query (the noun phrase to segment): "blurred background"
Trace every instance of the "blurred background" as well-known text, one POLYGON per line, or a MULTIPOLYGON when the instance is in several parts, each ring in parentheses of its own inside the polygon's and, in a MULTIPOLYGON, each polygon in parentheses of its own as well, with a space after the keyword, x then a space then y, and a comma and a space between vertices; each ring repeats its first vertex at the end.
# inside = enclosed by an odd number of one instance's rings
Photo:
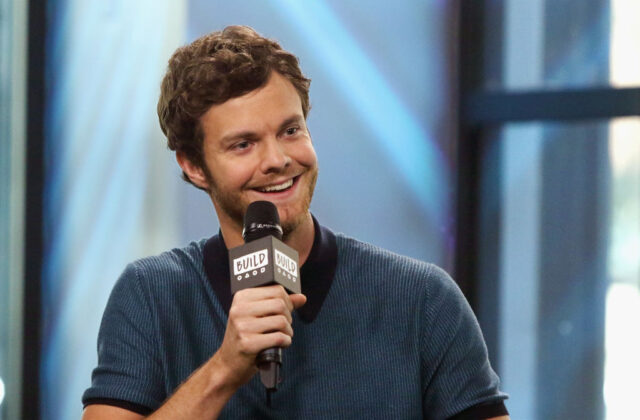
POLYGON ((96 337, 103 309, 113 284, 128 262, 217 233, 217 220, 208 196, 185 183, 158 126, 155 107, 167 60, 177 47, 229 24, 245 24, 276 40, 300 58, 302 69, 312 80, 309 126, 319 158, 320 176, 311 210, 325 226, 403 254, 438 264, 452 273, 479 317, 495 370, 500 374, 512 419, 630 419, 636 417, 640 372, 640 41, 640 2, 625 0, 382 1, 218 0, 0 0, 0 419, 73 419, 81 417, 81 398, 97 360, 96 337))

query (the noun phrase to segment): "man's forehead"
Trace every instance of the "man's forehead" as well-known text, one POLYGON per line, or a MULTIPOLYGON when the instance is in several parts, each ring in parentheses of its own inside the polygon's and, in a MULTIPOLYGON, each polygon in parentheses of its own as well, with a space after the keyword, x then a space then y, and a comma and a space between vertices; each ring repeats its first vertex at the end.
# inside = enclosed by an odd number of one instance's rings
POLYGON ((220 104, 212 105, 200 119, 205 134, 215 134, 217 138, 229 137, 240 131, 255 131, 278 128, 287 122, 304 122, 304 118, 301 101, 297 91, 291 82, 276 72, 272 72, 268 82, 259 88, 239 97, 232 98, 220 104))

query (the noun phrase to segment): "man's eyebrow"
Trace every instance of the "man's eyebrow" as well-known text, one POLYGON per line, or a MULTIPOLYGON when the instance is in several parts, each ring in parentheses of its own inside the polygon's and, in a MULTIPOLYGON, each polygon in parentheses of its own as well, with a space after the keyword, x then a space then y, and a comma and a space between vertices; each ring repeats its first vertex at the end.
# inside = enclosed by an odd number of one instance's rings
MULTIPOLYGON (((257 133, 247 130, 228 134, 222 137, 221 142, 223 144, 232 142, 233 141, 241 139, 250 139, 258 137, 257 133)), ((286 128, 290 125, 294 123, 301 123, 304 119, 302 115, 297 114, 289 117, 284 120, 280 125, 278 131, 280 131, 286 128)))
POLYGON ((254 132, 250 131, 240 131, 242 132, 231 133, 227 135, 226 135, 221 139, 221 143, 229 143, 236 140, 243 139, 247 139, 256 138, 257 136, 258 135, 254 132))
POLYGON ((280 130, 284 129, 288 126, 294 123, 301 123, 304 119, 301 115, 297 114, 289 117, 284 120, 280 125, 279 131, 280 130))

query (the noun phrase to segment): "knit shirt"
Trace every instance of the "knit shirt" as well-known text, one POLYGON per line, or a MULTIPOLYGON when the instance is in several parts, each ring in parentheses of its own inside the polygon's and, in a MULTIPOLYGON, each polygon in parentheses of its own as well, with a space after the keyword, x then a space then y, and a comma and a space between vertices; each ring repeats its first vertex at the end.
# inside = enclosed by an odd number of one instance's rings
MULTIPOLYGON (((314 219, 316 231, 312 250, 301 270, 302 291, 308 298, 307 304, 292 314, 294 335, 292 345, 283 351, 283 379, 268 408, 265 398, 265 391, 257 375, 237 391, 224 407, 220 418, 326 419, 381 418, 447 419, 472 407, 490 407, 489 415, 503 414, 505 395, 498 390, 499 381, 489 364, 486 348, 477 321, 458 287, 446 273, 437 266, 401 256, 320 227, 314 219)), ((92 384, 83 396, 83 404, 110 404, 146 414, 158 408, 190 374, 210 358, 222 344, 232 298, 229 289, 228 254, 220 235, 129 264, 115 285, 106 307, 98 338, 98 365, 92 374, 92 384)))

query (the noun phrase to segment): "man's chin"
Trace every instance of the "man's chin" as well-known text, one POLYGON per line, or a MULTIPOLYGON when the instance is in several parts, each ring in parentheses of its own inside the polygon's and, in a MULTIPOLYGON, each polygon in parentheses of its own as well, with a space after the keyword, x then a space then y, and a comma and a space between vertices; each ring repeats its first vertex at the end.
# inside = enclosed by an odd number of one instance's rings
POLYGON ((307 211, 299 215, 295 218, 291 220, 289 219, 281 222, 281 226, 283 230, 283 239, 288 238, 290 234, 294 232, 299 226, 303 224, 309 214, 307 209, 307 211))

